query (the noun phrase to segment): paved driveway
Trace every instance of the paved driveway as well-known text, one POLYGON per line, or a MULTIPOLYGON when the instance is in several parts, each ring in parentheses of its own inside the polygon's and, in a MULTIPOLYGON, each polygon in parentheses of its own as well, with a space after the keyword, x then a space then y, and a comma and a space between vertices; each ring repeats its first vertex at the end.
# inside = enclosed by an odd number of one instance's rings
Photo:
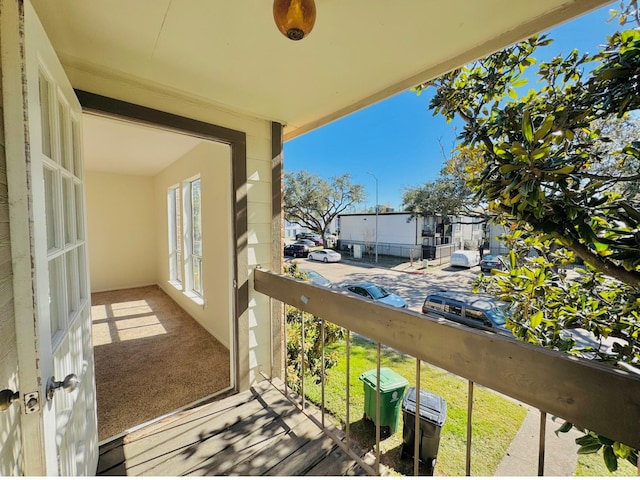
POLYGON ((422 305, 427 294, 431 289, 440 288, 468 291, 471 287, 471 283, 480 271, 478 266, 471 269, 447 266, 434 268, 430 267, 425 272, 418 270, 418 264, 414 262, 414 268, 397 269, 382 268, 360 263, 352 263, 347 260, 339 263, 325 264, 321 262, 313 261, 304 258, 296 260, 300 268, 315 270, 333 282, 334 286, 346 283, 369 281, 383 286, 390 291, 399 295, 407 301, 409 309, 420 312, 422 305))

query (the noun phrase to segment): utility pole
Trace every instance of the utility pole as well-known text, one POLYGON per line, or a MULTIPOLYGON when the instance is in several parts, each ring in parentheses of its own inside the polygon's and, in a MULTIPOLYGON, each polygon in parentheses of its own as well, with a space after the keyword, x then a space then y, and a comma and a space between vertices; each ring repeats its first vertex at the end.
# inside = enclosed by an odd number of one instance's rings
POLYGON ((376 189, 376 200, 375 211, 376 215, 375 226, 375 262, 378 263, 378 213, 379 209, 378 202, 378 180, 376 176, 371 172, 366 172, 370 175, 375 179, 376 189))

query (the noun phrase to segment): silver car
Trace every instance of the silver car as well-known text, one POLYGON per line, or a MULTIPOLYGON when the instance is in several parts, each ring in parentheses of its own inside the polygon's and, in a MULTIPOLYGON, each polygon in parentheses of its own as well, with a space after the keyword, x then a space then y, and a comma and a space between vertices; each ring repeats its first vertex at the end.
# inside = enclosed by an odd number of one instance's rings
POLYGON ((395 294, 389 292, 382 286, 369 282, 363 282, 361 283, 345 285, 344 288, 349 291, 358 295, 392 306, 402 308, 408 308, 407 302, 401 297, 395 294))

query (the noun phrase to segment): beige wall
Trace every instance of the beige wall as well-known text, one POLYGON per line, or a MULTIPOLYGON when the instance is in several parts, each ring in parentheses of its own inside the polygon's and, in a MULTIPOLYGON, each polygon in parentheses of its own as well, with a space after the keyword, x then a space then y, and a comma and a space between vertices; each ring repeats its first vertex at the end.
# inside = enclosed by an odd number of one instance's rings
POLYGON ((252 271, 258 264, 267 269, 272 268, 270 219, 271 147, 271 121, 264 120, 229 112, 194 97, 184 97, 178 92, 170 92, 157 89, 155 85, 141 83, 131 78, 112 78, 105 72, 83 72, 66 65, 66 71, 75 88, 205 122, 229 128, 246 133, 247 161, 247 180, 245 188, 239 188, 236 195, 247 198, 248 227, 247 236, 240 239, 241 248, 238 257, 238 288, 248 285, 249 304, 247 310, 238 312, 238 386, 242 391, 255 381, 260 381, 259 368, 269 372, 270 361, 269 326, 269 300, 253 289, 252 271))
POLYGON ((155 215, 153 203, 153 177, 122 175, 98 172, 85 172, 88 232, 88 244, 91 288, 93 292, 156 284, 156 268, 155 215))
MULTIPOLYGON (((8 388, 14 391, 19 391, 18 378, 18 366, 14 309, 13 304, 13 281, 11 257, 9 221, 8 188, 6 165, 2 100, 0 103, 0 390, 8 388)), ((21 475, 23 471, 22 460, 22 454, 20 412, 20 402, 15 402, 10 408, 0 414, 0 476, 12 476, 21 475)), ((2 86, 0 81, 0 100, 2 99, 2 86)))
POLYGON ((158 274, 157 283, 165 291, 184 309, 206 329, 229 349, 231 345, 231 323, 233 315, 233 301, 232 290, 233 270, 232 211, 232 185, 230 149, 227 145, 211 142, 203 142, 155 177, 154 208, 156 215, 155 239, 157 247, 156 268, 158 274), (198 304, 169 282, 168 229, 168 215, 167 202, 168 189, 196 176, 201 176, 202 209, 203 305, 198 304))

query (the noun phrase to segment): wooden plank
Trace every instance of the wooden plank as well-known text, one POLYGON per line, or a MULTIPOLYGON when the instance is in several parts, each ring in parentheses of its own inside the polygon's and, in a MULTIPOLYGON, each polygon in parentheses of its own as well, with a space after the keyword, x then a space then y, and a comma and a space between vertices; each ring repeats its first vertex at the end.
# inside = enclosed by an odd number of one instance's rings
POLYGON ((227 475, 231 467, 261 456, 273 456, 275 451, 279 451, 280 443, 289 433, 308 421, 308 417, 290 403, 288 407, 283 404, 280 406, 272 404, 275 412, 278 416, 270 419, 271 424, 267 426, 259 426, 253 429, 249 434, 227 439, 222 449, 204 459, 197 465, 183 474, 188 475, 227 475))
POLYGON ((179 429, 163 431, 130 444, 125 444, 123 448, 128 475, 148 474, 156 465, 167 462, 181 455, 186 451, 192 451, 197 444, 220 433, 254 414, 263 410, 263 405, 258 398, 269 403, 274 398, 278 398, 279 392, 270 389, 266 394, 236 408, 225 409, 210 416, 202 416, 195 422, 190 422, 185 425, 180 425, 179 429))
POLYGON ((246 460, 230 466, 224 475, 260 476, 265 475, 267 471, 274 467, 281 462, 288 461, 289 456, 309 442, 323 437, 323 432, 314 425, 310 420, 306 419, 284 435, 277 443, 277 448, 271 448, 267 447, 261 450, 251 457, 246 460))
MULTIPOLYGON (((171 476, 183 475, 207 462, 213 457, 230 448, 233 443, 241 439, 267 433, 269 437, 291 429, 281 416, 295 411, 296 407, 288 400, 277 392, 272 392, 278 395, 261 397, 252 402, 261 407, 249 416, 229 426, 220 426, 219 421, 214 421, 207 425, 210 429, 208 434, 203 436, 199 435, 198 442, 178 451, 172 452, 152 468, 147 468, 140 471, 131 468, 130 474, 135 474, 171 476)), ((247 407, 243 406, 234 413, 240 419, 247 407)))
MULTIPOLYGON (((319 436, 310 431, 309 441, 302 445, 288 456, 287 458, 268 470, 264 475, 275 476, 298 476, 305 475, 309 466, 316 464, 319 460, 329 455, 335 446, 335 444, 331 438, 323 434, 319 436)), ((313 428, 317 429, 314 423, 313 428)))
POLYGON ((358 463, 342 450, 339 446, 335 445, 335 447, 331 453, 310 469, 304 474, 307 476, 344 476, 349 469, 354 469, 357 464, 358 463))
POLYGON ((522 342, 500 335, 469 328, 444 319, 432 317, 398 308, 383 306, 378 303, 321 287, 263 270, 255 270, 254 275, 254 288, 259 292, 315 315, 455 374, 497 391, 554 415, 636 448, 640 447, 640 377, 611 367, 522 342), (609 409, 612 399, 616 399, 617 409, 609 409))

